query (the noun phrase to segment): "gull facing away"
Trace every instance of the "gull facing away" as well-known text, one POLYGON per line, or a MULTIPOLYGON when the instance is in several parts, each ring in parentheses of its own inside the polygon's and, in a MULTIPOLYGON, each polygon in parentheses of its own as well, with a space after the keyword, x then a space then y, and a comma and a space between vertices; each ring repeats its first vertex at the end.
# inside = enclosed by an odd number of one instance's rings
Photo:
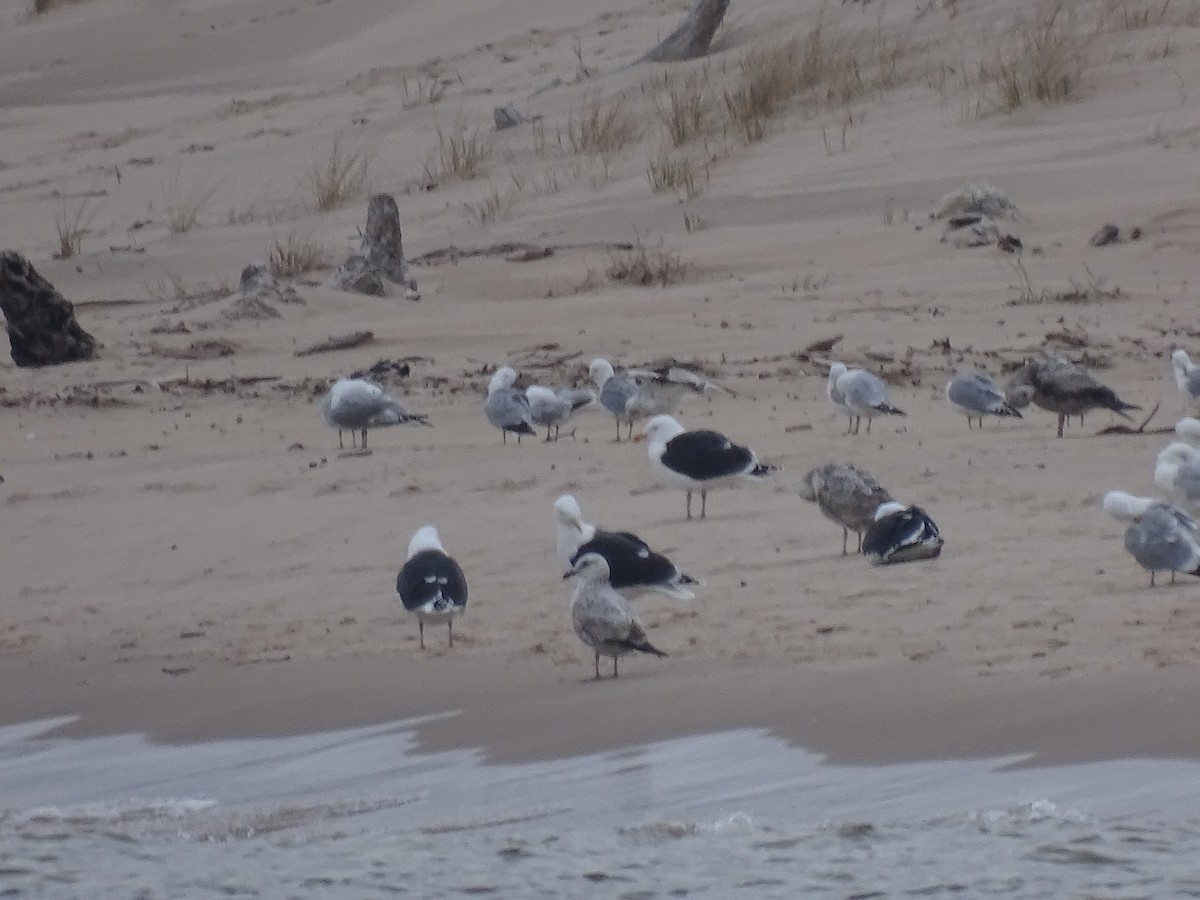
POLYGON ((946 385, 945 392, 948 401, 952 408, 966 416, 970 430, 973 420, 977 419, 982 430, 984 416, 1009 417, 1022 418, 1022 414, 1009 403, 1005 395, 988 373, 983 371, 976 371, 967 373, 956 373, 946 385))
POLYGON ((648 454, 652 466, 666 485, 686 490, 686 518, 691 519, 692 493, 699 492, 701 496, 701 519, 705 518, 707 493, 713 488, 743 480, 761 483, 772 473, 780 470, 778 466, 761 464, 752 450, 734 443, 720 433, 709 430, 686 431, 671 415, 657 415, 646 424, 644 434, 648 441, 648 454))
POLYGON ((1060 358, 1039 358, 1028 360, 1010 379, 1006 388, 1008 399, 1014 407, 1020 408, 1031 402, 1038 407, 1058 414, 1057 436, 1062 438, 1064 425, 1069 417, 1079 416, 1082 424, 1084 414, 1096 409, 1107 409, 1128 420, 1127 410, 1138 410, 1142 407, 1123 402, 1113 390, 1097 382, 1085 368, 1060 358))
POLYGON ((1200 515, 1200 450, 1182 442, 1172 442, 1157 455, 1154 476, 1155 484, 1170 496, 1180 507, 1195 515, 1200 515))
POLYGON ((617 372, 606 359, 596 358, 590 363, 589 374, 599 389, 598 399, 602 407, 614 416, 617 428, 616 441, 620 442, 621 424, 628 425, 628 436, 631 440, 634 421, 662 414, 669 414, 675 411, 684 397, 690 394, 702 394, 709 390, 730 391, 694 372, 679 366, 666 366, 654 369, 630 369, 617 372))
POLYGON ((592 390, 569 388, 560 388, 554 389, 537 385, 526 388, 526 398, 530 407, 532 421, 534 425, 547 428, 546 442, 551 441, 551 428, 557 442, 560 427, 570 421, 576 413, 596 403, 596 395, 592 390))
POLYGON ((1104 496, 1102 505, 1105 511, 1120 521, 1129 523, 1124 535, 1124 547, 1141 567, 1150 572, 1150 586, 1154 588, 1156 572, 1170 571, 1172 584, 1178 571, 1200 577, 1200 530, 1193 519, 1175 507, 1152 498, 1137 497, 1121 491, 1110 491, 1104 496))
POLYGON ((447 624, 449 644, 453 648, 453 619, 467 609, 468 587, 463 571, 456 561, 446 553, 435 526, 424 526, 414 534, 409 544, 407 560, 397 576, 396 589, 406 610, 418 617, 420 648, 425 649, 423 633, 425 624, 447 624))
POLYGON ((1200 419, 1190 416, 1179 419, 1175 426, 1175 431, 1178 436, 1184 440, 1194 445, 1200 445, 1200 419))
POLYGON ((609 581, 609 565, 599 553, 585 553, 580 556, 571 570, 564 575, 564 579, 573 578, 577 580, 570 607, 574 631, 579 639, 595 652, 595 678, 600 679, 600 656, 610 656, 613 661, 612 678, 618 677, 618 658, 636 652, 653 654, 661 658, 668 655, 652 645, 627 600, 613 589, 609 581))
POLYGON ((944 542, 936 525, 924 510, 917 506, 907 506, 892 500, 882 504, 875 514, 875 519, 867 530, 862 543, 862 551, 872 565, 882 565, 936 558, 941 554, 944 542))
POLYGON ((875 520, 875 514, 882 504, 892 500, 891 495, 874 476, 859 467, 850 464, 829 463, 811 469, 802 480, 799 493, 804 500, 816 503, 824 516, 842 527, 843 539, 842 556, 847 555, 848 532, 852 530, 858 535, 857 552, 862 552, 864 533, 875 520))
POLYGON ((862 418, 866 418, 868 423, 867 432, 870 432, 872 419, 878 415, 906 415, 903 411, 889 404, 887 386, 879 377, 862 369, 849 369, 841 362, 834 362, 830 367, 827 384, 827 397, 834 408, 849 418, 847 434, 858 434, 862 418))
POLYGON ((1191 361, 1188 354, 1180 348, 1172 353, 1171 359, 1174 375, 1177 387, 1186 404, 1191 411, 1200 413, 1200 366, 1191 361))
POLYGON ((525 393, 513 386, 518 378, 516 371, 510 367, 504 366, 496 371, 490 382, 484 406, 485 414, 490 424, 502 431, 502 443, 506 443, 508 432, 516 433, 519 444, 522 435, 535 435, 530 404, 525 393))
POLYGON ((378 384, 363 378, 343 378, 336 381, 323 399, 320 408, 322 419, 327 426, 338 429, 339 449, 344 447, 342 431, 351 430, 353 444, 360 431, 362 448, 367 449, 367 429, 406 424, 428 425, 427 416, 410 413, 378 384))
POLYGON ((610 585, 630 599, 652 590, 678 600, 691 601, 695 595, 687 586, 701 583, 679 570, 668 558, 654 551, 636 535, 629 532, 605 531, 583 521, 579 504, 571 494, 564 494, 555 501, 556 552, 564 571, 570 571, 585 553, 597 553, 604 557, 610 568, 610 585))

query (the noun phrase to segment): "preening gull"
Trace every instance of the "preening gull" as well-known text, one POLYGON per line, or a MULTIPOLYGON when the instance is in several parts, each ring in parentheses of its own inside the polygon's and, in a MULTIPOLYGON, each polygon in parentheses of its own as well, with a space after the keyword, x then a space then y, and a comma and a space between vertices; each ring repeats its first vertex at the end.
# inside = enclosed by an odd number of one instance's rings
POLYGON ((956 373, 947 384, 945 391, 947 399, 952 408, 967 417, 968 427, 971 428, 973 420, 978 419, 982 430, 984 416, 1011 417, 1022 418, 1021 413, 1008 402, 1005 395, 987 372, 980 371, 965 373, 956 373))
POLYGON ((1154 472, 1154 480, 1156 485, 1171 496, 1173 500, 1190 513, 1200 516, 1200 450, 1182 442, 1175 442, 1170 444, 1158 454, 1154 472))
POLYGON ((849 369, 841 362, 834 362, 830 368, 827 384, 827 396, 833 407, 849 418, 847 434, 858 433, 862 418, 867 418, 869 434, 872 420, 876 415, 906 415, 903 411, 889 404, 887 386, 879 377, 862 369, 849 369))
POLYGON ((707 430, 688 431, 669 415, 657 415, 646 424, 644 433, 648 441, 648 454, 651 463, 665 484, 685 490, 687 518, 692 519, 691 508, 692 494, 698 491, 701 496, 701 519, 705 518, 707 492, 715 487, 743 480, 763 482, 770 474, 779 470, 778 466, 761 464, 752 450, 734 443, 718 432, 707 430))
POLYGON ((654 369, 637 368, 616 372, 611 364, 603 358, 596 358, 589 365, 589 373, 599 390, 598 398, 601 406, 613 415, 616 422, 618 443, 622 424, 627 424, 630 440, 634 422, 651 416, 673 413, 687 394, 701 394, 710 389, 728 390, 696 373, 679 366, 666 366, 654 369))
POLYGON ((1177 349, 1172 354, 1171 359, 1177 387, 1187 406, 1193 411, 1200 412, 1200 365, 1194 364, 1187 353, 1181 349, 1177 349))
POLYGON ((425 649, 423 634, 425 623, 436 624, 446 623, 448 627, 449 646, 453 647, 453 619, 467 609, 468 589, 464 573, 456 561, 446 553, 435 526, 424 526, 414 534, 409 544, 407 560, 397 576, 396 589, 405 608, 417 616, 419 624, 420 648, 425 649))
POLYGON ((488 422, 502 431, 502 443, 506 443, 507 433, 511 432, 516 434, 519 442, 522 435, 533 435, 537 433, 532 426, 532 415, 529 402, 524 392, 513 387, 518 377, 516 371, 505 365, 497 370, 490 381, 484 408, 488 422))
POLYGON ((1175 507, 1152 498, 1137 497, 1121 491, 1110 491, 1103 498, 1103 509, 1119 521, 1129 523, 1124 535, 1124 547, 1142 567, 1150 572, 1150 586, 1154 587, 1156 571, 1170 571, 1173 584, 1176 572, 1200 576, 1200 530, 1193 519, 1175 507))
POLYGON ((595 678, 600 679, 600 656, 610 656, 613 661, 613 678, 618 677, 618 658, 634 652, 641 652, 663 657, 668 655, 652 645, 627 600, 609 584, 609 565, 599 553, 587 553, 580 556, 571 570, 564 575, 564 579, 575 577, 577 581, 571 602, 571 613, 574 632, 583 643, 593 649, 595 656, 595 678))
POLYGON ((1057 437, 1062 437, 1064 425, 1068 417, 1079 416, 1082 424, 1084 414, 1095 409, 1107 409, 1129 420, 1126 410, 1136 410, 1142 407, 1124 402, 1109 388, 1097 382, 1085 368, 1060 358, 1029 359, 1011 378, 1006 388, 1009 401, 1018 408, 1031 401, 1034 405, 1058 415, 1057 437))
POLYGON ((571 494, 564 494, 555 501, 556 537, 556 551, 564 571, 570 571, 585 553, 599 553, 609 565, 611 586, 631 599, 649 591, 654 591, 679 600, 693 600, 695 594, 686 586, 700 584, 697 580, 682 572, 666 557, 654 551, 636 535, 629 532, 605 531, 583 521, 579 504, 571 494))
POLYGON ((343 378, 336 381, 323 399, 320 408, 322 419, 327 426, 338 429, 339 448, 344 447, 342 432, 349 429, 352 433, 352 443, 356 441, 357 434, 361 431, 362 447, 367 448, 367 429, 406 424, 417 424, 428 425, 427 416, 410 413, 379 385, 366 379, 358 378, 343 378))
POLYGON ((848 533, 852 530, 858 535, 858 553, 863 550, 863 534, 875 520, 875 514, 882 504, 892 500, 891 495, 874 476, 859 467, 850 464, 829 463, 811 469, 802 480, 799 493, 803 499, 817 503, 822 514, 843 528, 843 555, 847 554, 848 533))
POLYGON ((1175 432, 1180 438, 1193 444, 1200 445, 1200 419, 1190 416, 1179 419, 1175 426, 1175 432))
POLYGON ((569 388, 560 388, 554 389, 537 385, 526 388, 526 398, 529 403, 533 425, 547 428, 546 442, 551 441, 551 429, 553 429, 553 439, 557 441, 560 427, 570 421, 576 413, 596 403, 596 395, 592 390, 569 388))
POLYGON ((917 506, 906 506, 893 500, 881 504, 863 539, 862 551, 872 565, 883 565, 935 558, 941 554, 944 542, 936 525, 924 510, 917 506))

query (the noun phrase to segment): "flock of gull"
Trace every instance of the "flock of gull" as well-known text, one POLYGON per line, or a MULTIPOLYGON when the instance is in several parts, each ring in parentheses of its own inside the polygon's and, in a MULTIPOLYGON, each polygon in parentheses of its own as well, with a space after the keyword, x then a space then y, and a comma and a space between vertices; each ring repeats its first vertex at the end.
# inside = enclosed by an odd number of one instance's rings
MULTIPOLYGON (((534 386, 518 387, 519 373, 502 365, 491 378, 483 408, 487 422, 501 433, 502 443, 546 431, 545 441, 555 441, 579 412, 598 407, 614 417, 617 440, 645 440, 651 467, 663 485, 685 492, 685 517, 693 518, 693 495, 699 494, 699 518, 706 518, 708 492, 723 485, 768 481, 780 468, 760 461, 754 451, 713 430, 688 430, 671 416, 686 395, 731 390, 682 366, 617 370, 605 359, 594 359, 588 369, 595 388, 534 386), (644 421, 640 437, 634 438, 634 424, 644 421)), ((585 522, 577 499, 566 493, 555 500, 556 553, 564 579, 575 580, 570 609, 574 633, 595 655, 595 678, 601 678, 600 657, 612 658, 612 677, 618 675, 618 658, 635 653, 667 656, 652 644, 629 601, 651 591, 686 602, 702 584, 630 531, 607 531, 585 522)), ((1158 454, 1153 480, 1172 502, 1112 490, 1103 497, 1103 509, 1126 525, 1124 548, 1149 573, 1152 587, 1157 572, 1200 574, 1200 530, 1191 515, 1200 514, 1200 419, 1186 416, 1176 424, 1177 440, 1158 454)), ((857 550, 874 566, 934 559, 945 546, 937 525, 924 509, 897 501, 872 474, 853 464, 830 462, 811 469, 802 478, 797 492, 843 530, 842 554, 847 556, 850 531, 857 535, 857 550)), ((1027 359, 1003 387, 984 371, 956 372, 944 389, 948 406, 966 417, 969 429, 989 418, 1019 418, 1030 404, 1058 415, 1058 438, 1071 419, 1104 409, 1126 418, 1137 406, 1125 402, 1080 365, 1055 357, 1027 359)), ((405 609, 417 615, 422 650, 425 624, 445 624, 453 647, 453 620, 467 609, 468 587, 463 570, 442 545, 437 529, 429 524, 415 532, 395 585, 405 609)), ((319 407, 324 423, 338 431, 340 448, 345 430, 365 449, 370 429, 405 424, 428 425, 427 417, 410 412, 379 385, 360 377, 335 381, 319 407)), ((848 418, 847 434, 857 434, 865 418, 869 434, 874 417, 906 415, 890 402, 887 384, 873 372, 831 362, 825 391, 830 405, 848 418)), ((1200 414, 1200 368, 1180 349, 1170 356, 1177 387, 1190 411, 1200 414)))

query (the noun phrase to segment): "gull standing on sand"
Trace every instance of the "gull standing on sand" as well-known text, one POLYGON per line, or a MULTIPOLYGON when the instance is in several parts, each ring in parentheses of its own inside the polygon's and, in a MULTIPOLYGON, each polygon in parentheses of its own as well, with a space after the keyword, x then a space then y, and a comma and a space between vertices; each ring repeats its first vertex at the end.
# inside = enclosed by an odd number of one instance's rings
POLYGON ((834 362, 830 367, 827 385, 827 397, 834 408, 849 418, 847 434, 858 434, 862 418, 866 418, 868 422, 867 432, 870 432, 872 419, 878 415, 906 415, 903 411, 889 404, 887 386, 879 377, 862 369, 850 369, 840 362, 834 362))
POLYGON ((1200 365, 1194 364, 1184 350, 1178 348, 1172 353, 1171 360, 1176 384, 1179 391, 1189 409, 1196 412, 1200 412, 1200 365))
POLYGON ((1190 416, 1179 419, 1175 426, 1175 431, 1178 436, 1184 440, 1194 445, 1200 445, 1200 419, 1190 416))
POLYGON ((534 425, 547 428, 546 442, 551 441, 551 428, 553 428, 554 440, 557 441, 560 427, 568 423, 576 413, 596 403, 596 394, 591 390, 571 388, 560 388, 554 389, 537 385, 532 385, 526 389, 526 398, 530 407, 532 421, 534 425))
POLYGON ((666 485, 686 490, 686 518, 691 519, 692 494, 698 491, 701 496, 701 519, 705 518, 707 493, 715 487, 741 481, 763 482, 771 473, 779 471, 779 466, 761 464, 751 449, 733 443, 722 434, 709 430, 686 431, 673 417, 658 414, 645 425, 644 434, 648 441, 648 454, 652 466, 666 485))
POLYGON ((629 532, 614 532, 597 529, 594 525, 584 522, 579 504, 571 494, 564 494, 555 500, 556 552, 564 571, 570 571, 584 554, 597 553, 605 558, 610 570, 610 585, 631 599, 649 591, 654 591, 678 600, 693 600, 695 595, 687 586, 700 584, 697 580, 682 572, 666 557, 654 551, 636 535, 629 532))
POLYGON ((1200 531, 1195 521, 1179 509, 1155 499, 1137 497, 1121 491, 1110 491, 1104 496, 1102 505, 1105 511, 1120 521, 1129 523, 1124 535, 1124 547, 1142 567, 1150 572, 1150 586, 1154 588, 1156 572, 1170 571, 1172 584, 1177 572, 1200 576, 1200 531))
POLYGON ((367 449, 367 429, 406 424, 429 425, 426 416, 410 413, 378 384, 363 378, 343 378, 336 381, 323 399, 320 408, 322 419, 327 426, 338 429, 339 449, 344 447, 342 430, 351 430, 353 443, 360 431, 362 448, 367 449))
POLYGON ((522 435, 535 435, 530 404, 525 393, 513 386, 518 378, 516 371, 510 367, 504 366, 496 371, 490 382, 484 408, 488 422, 502 431, 502 443, 506 443, 508 432, 516 433, 519 444, 522 435))
POLYGON ((907 506, 892 500, 881 504, 863 539, 862 551, 872 565, 882 565, 936 558, 941 554, 944 542, 936 525, 924 510, 917 506, 907 506))
POLYGON ((617 372, 606 359, 598 358, 591 361, 589 372, 599 391, 598 399, 602 407, 613 415, 617 426, 616 442, 620 442, 621 425, 626 423, 630 440, 634 422, 651 416, 673 413, 687 394, 702 394, 710 389, 729 390, 683 367, 670 365, 652 369, 638 368, 617 372))
POLYGON ((1182 508, 1195 515, 1200 515, 1200 450, 1182 442, 1172 442, 1157 455, 1154 476, 1154 481, 1157 486, 1172 497, 1182 508))
POLYGON ((635 652, 653 654, 661 658, 668 655, 653 646, 625 598, 611 587, 609 567, 604 557, 597 553, 587 553, 579 556, 574 567, 562 577, 577 579, 570 607, 574 631, 579 639, 595 652, 595 678, 600 679, 600 656, 610 656, 613 661, 613 678, 618 677, 618 657, 635 652))
POLYGON ((946 385, 945 392, 948 401, 952 408, 966 416, 969 430, 974 419, 978 419, 982 430, 984 415, 1022 418, 1022 414, 1010 404, 991 376, 985 370, 966 373, 956 373, 946 385))
POLYGON ((891 495, 874 476, 859 467, 850 464, 829 463, 811 469, 802 480, 799 494, 805 500, 816 503, 824 516, 842 527, 843 533, 842 556, 847 555, 848 532, 852 530, 858 535, 858 553, 863 550, 863 534, 875 520, 875 514, 882 504, 892 500, 891 495))
POLYGON ((1095 409, 1107 409, 1128 420, 1127 410, 1137 410, 1142 407, 1123 402, 1113 390, 1097 382, 1086 369, 1062 358, 1029 359, 1011 378, 1006 388, 1008 399, 1013 407, 1020 408, 1030 403, 1058 415, 1057 437, 1062 437, 1064 425, 1069 417, 1079 416, 1082 424, 1084 415, 1095 409))
POLYGON ((424 526, 415 533, 410 542, 407 560, 397 576, 396 589, 406 610, 415 614, 419 623, 420 649, 425 649, 423 634, 425 624, 447 624, 449 644, 453 648, 453 619, 467 609, 468 587, 463 571, 457 562, 446 553, 435 526, 424 526))

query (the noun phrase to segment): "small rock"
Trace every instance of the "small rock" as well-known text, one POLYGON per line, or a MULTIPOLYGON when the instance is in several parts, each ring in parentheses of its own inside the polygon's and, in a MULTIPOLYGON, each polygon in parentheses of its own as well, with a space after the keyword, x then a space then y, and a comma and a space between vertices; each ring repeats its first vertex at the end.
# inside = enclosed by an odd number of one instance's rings
POLYGON ((527 116, 519 111, 512 101, 503 107, 495 107, 493 112, 495 125, 495 129, 499 131, 518 126, 528 120, 527 116))
POLYGON ((1119 229, 1117 225, 1110 223, 1106 223, 1096 232, 1089 238, 1089 245, 1096 247, 1106 246, 1112 244, 1119 243, 1121 239, 1119 229))

